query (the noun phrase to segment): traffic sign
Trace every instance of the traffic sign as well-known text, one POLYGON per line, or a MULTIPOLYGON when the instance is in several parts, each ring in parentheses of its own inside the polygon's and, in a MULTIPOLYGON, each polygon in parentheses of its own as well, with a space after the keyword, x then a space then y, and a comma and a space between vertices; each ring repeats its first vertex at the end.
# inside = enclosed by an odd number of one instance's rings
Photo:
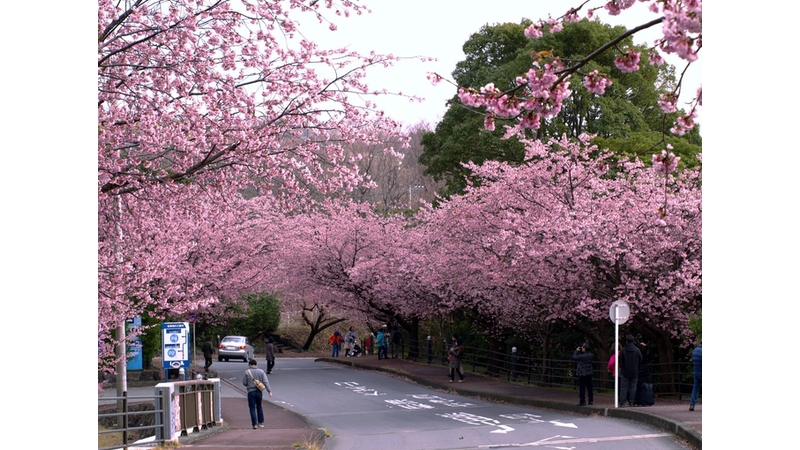
POLYGON ((630 310, 629 306, 626 302, 621 300, 617 300, 612 303, 610 307, 609 313, 611 321, 618 325, 626 323, 630 315, 630 310))

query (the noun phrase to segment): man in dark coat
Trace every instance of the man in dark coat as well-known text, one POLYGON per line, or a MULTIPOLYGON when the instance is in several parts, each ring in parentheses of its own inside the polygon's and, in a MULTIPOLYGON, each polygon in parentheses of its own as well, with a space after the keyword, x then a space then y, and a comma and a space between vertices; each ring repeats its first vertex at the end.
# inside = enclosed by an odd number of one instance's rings
POLYGON ((572 359, 577 361, 576 368, 576 374, 579 379, 579 406, 586 406, 586 391, 588 388, 588 404, 593 406, 592 366, 593 354, 589 351, 589 347, 587 343, 583 343, 581 347, 578 347, 572 356, 572 359))
POLYGON ((393 325, 393 330, 391 334, 392 358, 399 358, 399 352, 402 338, 402 334, 399 329, 397 325, 393 325))
POLYGON ((202 350, 205 360, 205 364, 204 368, 207 373, 212 363, 214 348, 213 350, 213 345, 210 340, 206 340, 202 346, 202 350))
POLYGON ((639 349, 634 343, 634 338, 630 333, 625 336, 626 343, 619 355, 620 384, 619 403, 622 408, 627 401, 628 406, 632 406, 635 398, 638 378, 639 366, 642 361, 642 355, 639 349))

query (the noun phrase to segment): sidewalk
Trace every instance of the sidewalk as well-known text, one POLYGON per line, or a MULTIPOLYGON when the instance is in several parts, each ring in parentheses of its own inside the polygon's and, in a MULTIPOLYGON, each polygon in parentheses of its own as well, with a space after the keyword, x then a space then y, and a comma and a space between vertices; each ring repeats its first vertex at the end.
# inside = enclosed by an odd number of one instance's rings
MULTIPOLYGON (((464 383, 450 383, 445 366, 417 363, 403 359, 388 359, 378 360, 376 354, 353 358, 319 358, 315 361, 334 363, 364 370, 374 370, 406 378, 418 384, 437 389, 447 390, 455 394, 521 405, 539 407, 590 415, 600 415, 639 421, 673 433, 697 450, 702 449, 702 405, 698 404, 693 412, 688 411, 688 401, 656 398, 656 404, 648 407, 614 408, 613 393, 595 393, 594 406, 577 406, 578 396, 576 391, 570 391, 542 388, 513 383, 467 372, 464 383)), ((225 390, 222 405, 223 426, 204 434, 192 435, 181 439, 181 446, 188 448, 196 447, 205 450, 223 450, 239 448, 283 450, 297 449, 296 444, 310 443, 325 439, 321 431, 310 427, 303 418, 268 401, 268 396, 263 403, 265 416, 269 418, 264 429, 252 430, 248 411, 246 395, 238 388, 225 390)))

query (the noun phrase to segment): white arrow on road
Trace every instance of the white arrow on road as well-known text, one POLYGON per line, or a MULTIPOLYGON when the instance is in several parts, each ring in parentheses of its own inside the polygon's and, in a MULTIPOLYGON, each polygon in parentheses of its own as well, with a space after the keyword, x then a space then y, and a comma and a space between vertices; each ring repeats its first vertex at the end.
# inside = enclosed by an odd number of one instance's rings
POLYGON ((508 432, 509 431, 514 431, 514 428, 504 425, 496 425, 501 428, 503 429, 498 430, 494 430, 490 432, 492 433, 500 433, 504 434, 508 432))
POLYGON ((577 427, 575 424, 571 423, 565 423, 554 420, 549 422, 553 424, 556 426, 564 427, 577 428, 577 427))

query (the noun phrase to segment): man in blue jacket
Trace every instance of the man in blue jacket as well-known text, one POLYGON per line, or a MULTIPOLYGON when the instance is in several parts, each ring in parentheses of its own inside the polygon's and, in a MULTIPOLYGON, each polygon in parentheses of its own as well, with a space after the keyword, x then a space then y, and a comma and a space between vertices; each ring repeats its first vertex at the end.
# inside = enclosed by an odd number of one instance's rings
POLYGON ((693 389, 691 394, 689 411, 694 411, 696 402, 698 397, 702 382, 702 342, 693 350, 691 359, 693 367, 693 376, 694 380, 693 389))

